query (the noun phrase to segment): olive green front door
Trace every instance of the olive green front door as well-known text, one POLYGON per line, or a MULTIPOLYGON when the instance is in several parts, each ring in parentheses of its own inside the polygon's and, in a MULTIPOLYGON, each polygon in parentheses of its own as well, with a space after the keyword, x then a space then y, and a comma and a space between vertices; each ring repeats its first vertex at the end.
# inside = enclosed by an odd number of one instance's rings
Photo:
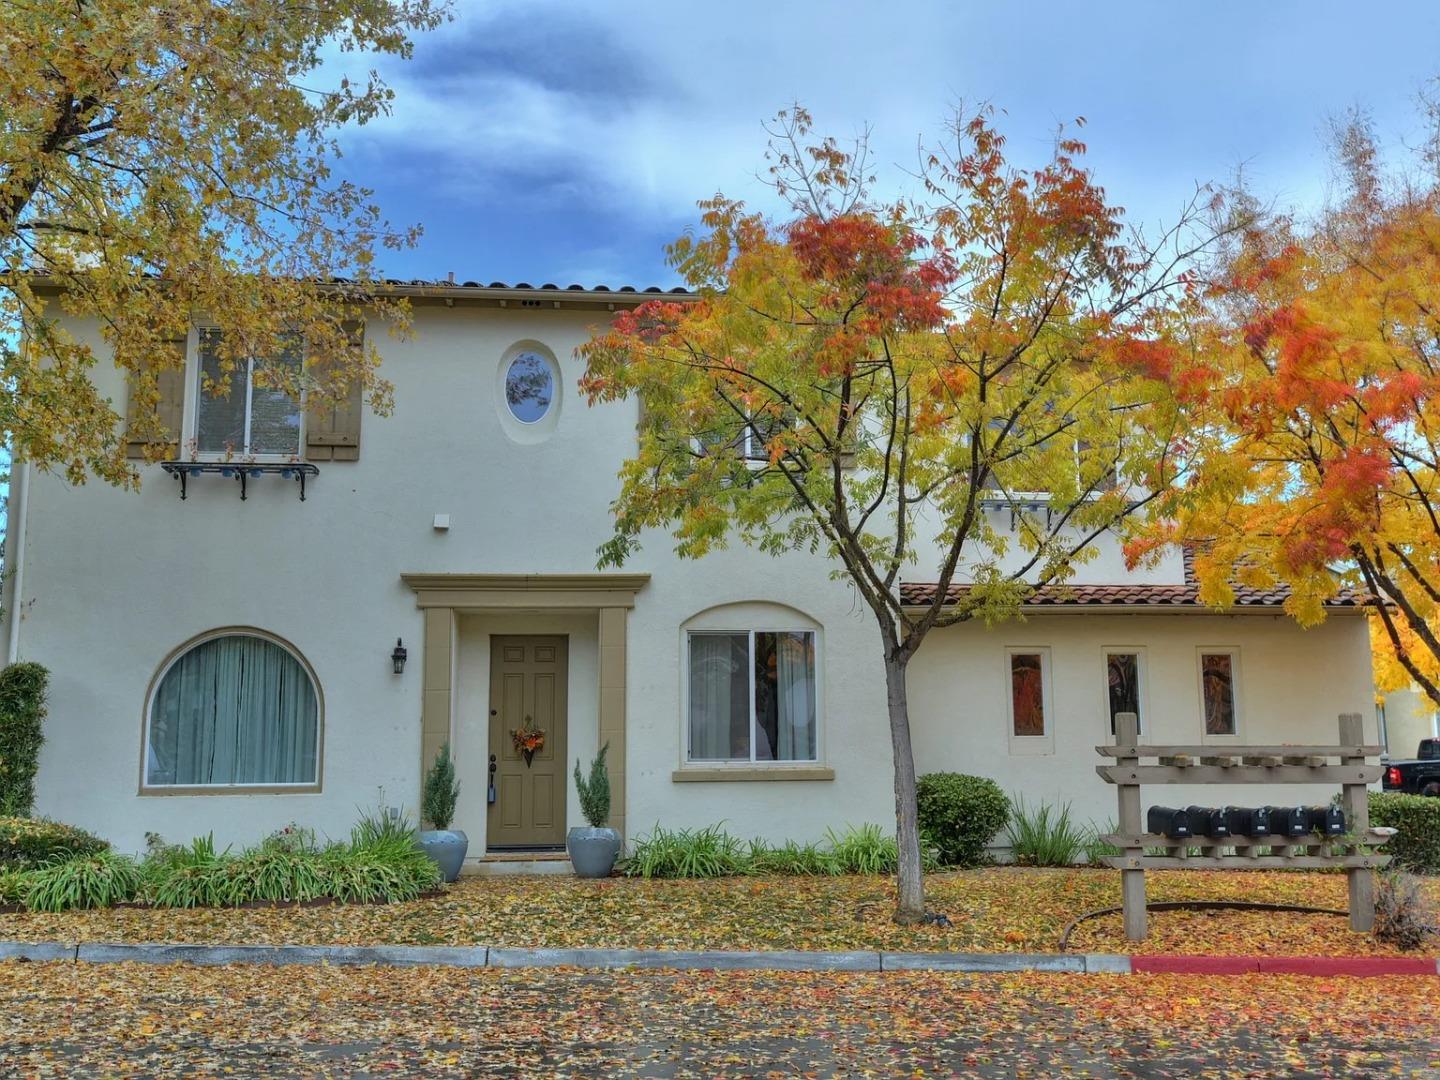
POLYGON ((489 745, 495 796, 488 809, 487 846, 488 850, 558 847, 565 843, 567 690, 568 642, 564 636, 515 636, 491 637, 489 745), (543 733, 543 743, 528 757, 516 746, 515 732, 530 728, 543 733))

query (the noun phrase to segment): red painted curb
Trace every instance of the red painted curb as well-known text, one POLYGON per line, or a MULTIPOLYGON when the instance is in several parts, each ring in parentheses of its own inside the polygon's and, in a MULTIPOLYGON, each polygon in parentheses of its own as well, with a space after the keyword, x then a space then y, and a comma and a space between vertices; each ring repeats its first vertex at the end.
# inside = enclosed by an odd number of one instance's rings
POLYGON ((1130 958, 1132 972, 1146 973, 1233 975, 1253 973, 1288 974, 1311 976, 1339 976, 1438 975, 1436 958, 1400 957, 1317 957, 1303 956, 1281 957, 1251 956, 1137 955, 1130 958))

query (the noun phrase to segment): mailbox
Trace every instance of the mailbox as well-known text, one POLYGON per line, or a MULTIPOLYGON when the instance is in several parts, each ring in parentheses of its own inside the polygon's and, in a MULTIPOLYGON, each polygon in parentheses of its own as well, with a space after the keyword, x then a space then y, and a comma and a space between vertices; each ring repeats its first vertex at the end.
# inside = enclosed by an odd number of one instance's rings
POLYGON ((1344 810, 1338 806, 1331 805, 1327 806, 1314 806, 1307 808, 1309 831, 1317 832, 1324 836, 1339 836, 1345 833, 1347 824, 1344 810))
POLYGON ((1269 814, 1271 835, 1286 837, 1299 837, 1310 831, 1309 816, 1306 807, 1279 807, 1269 806, 1265 808, 1269 814))
POLYGON ((1261 837, 1270 835, 1271 831, 1270 819, 1267 807, 1251 808, 1233 806, 1225 808, 1226 823, 1232 836, 1261 837))
POLYGON ((1223 810, 1209 807, 1189 806, 1185 809, 1190 819, 1192 830, 1195 835, 1216 838, 1228 837, 1230 833, 1223 810))
POLYGON ((1153 834, 1161 834, 1171 839, 1186 839, 1193 835, 1190 818, 1185 810, 1160 806, 1152 806, 1147 813, 1147 831, 1153 834))

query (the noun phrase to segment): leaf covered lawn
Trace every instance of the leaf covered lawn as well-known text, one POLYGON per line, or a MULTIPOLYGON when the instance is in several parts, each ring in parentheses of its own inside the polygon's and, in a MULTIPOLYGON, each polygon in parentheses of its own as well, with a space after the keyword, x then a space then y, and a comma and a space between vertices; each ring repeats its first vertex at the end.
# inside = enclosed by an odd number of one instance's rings
MULTIPOLYGON (((1116 871, 993 868, 931 876, 927 881, 930 907, 952 919, 952 927, 897 927, 890 920, 894 883, 886 877, 754 877, 704 881, 578 880, 566 877, 469 878, 450 888, 440 897, 387 906, 335 906, 269 909, 155 910, 128 908, 49 915, 30 913, 0 915, 0 940, 107 941, 281 944, 427 944, 532 947, 622 947, 700 949, 861 949, 971 951, 1055 951, 1065 924, 1084 912, 1119 904, 1120 878, 1116 871)), ((1398 951, 1351 932, 1341 916, 1230 912, 1151 913, 1151 937, 1139 951, 1125 942, 1118 914, 1083 924, 1070 939, 1074 951, 1297 955, 1388 955, 1398 951)), ((1346 883, 1342 874, 1311 873, 1170 871, 1148 875, 1150 900, 1242 900, 1346 908, 1346 883)), ((1426 881, 1427 895, 1440 904, 1440 878, 1426 881)))

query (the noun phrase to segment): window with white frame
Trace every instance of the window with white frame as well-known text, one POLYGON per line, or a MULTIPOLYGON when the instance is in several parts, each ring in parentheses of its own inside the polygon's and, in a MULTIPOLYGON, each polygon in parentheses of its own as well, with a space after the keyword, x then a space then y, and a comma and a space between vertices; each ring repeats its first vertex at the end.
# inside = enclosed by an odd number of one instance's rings
POLYGON ((221 631, 194 642, 171 659, 154 684, 146 714, 144 786, 148 788, 314 787, 319 780, 320 707, 318 690, 308 667, 293 651, 275 639, 256 631, 221 631))
POLYGON ((1105 667, 1107 712, 1109 717, 1110 733, 1113 737, 1116 730, 1116 716, 1123 712, 1134 713, 1137 717, 1138 730, 1143 731, 1145 722, 1142 707, 1142 695, 1145 663, 1143 649, 1136 648, 1115 647, 1104 651, 1105 667))
POLYGON ((766 630, 726 631, 696 630, 687 633, 688 671, 687 761, 694 762, 812 762, 817 760, 816 634, 807 630, 770 631, 766 630))
POLYGON ((298 397, 286 391, 286 385, 297 386, 303 360, 298 343, 277 356, 267 358, 247 357, 236 361, 228 374, 227 392, 219 393, 215 388, 226 384, 227 375, 221 356, 222 330, 203 327, 199 333, 199 383, 194 430, 195 448, 200 454, 232 457, 292 457, 299 454, 301 446, 302 405, 298 397))
POLYGON ((1233 649, 1201 649, 1199 653, 1199 668, 1204 734, 1208 736, 1232 736, 1238 734, 1238 696, 1237 691, 1238 651, 1233 649))
POLYGON ((1043 739, 1051 735, 1051 708, 1049 684, 1049 649, 1017 647, 1007 650, 1008 703, 1009 707, 1010 733, 1012 739, 1043 739))

